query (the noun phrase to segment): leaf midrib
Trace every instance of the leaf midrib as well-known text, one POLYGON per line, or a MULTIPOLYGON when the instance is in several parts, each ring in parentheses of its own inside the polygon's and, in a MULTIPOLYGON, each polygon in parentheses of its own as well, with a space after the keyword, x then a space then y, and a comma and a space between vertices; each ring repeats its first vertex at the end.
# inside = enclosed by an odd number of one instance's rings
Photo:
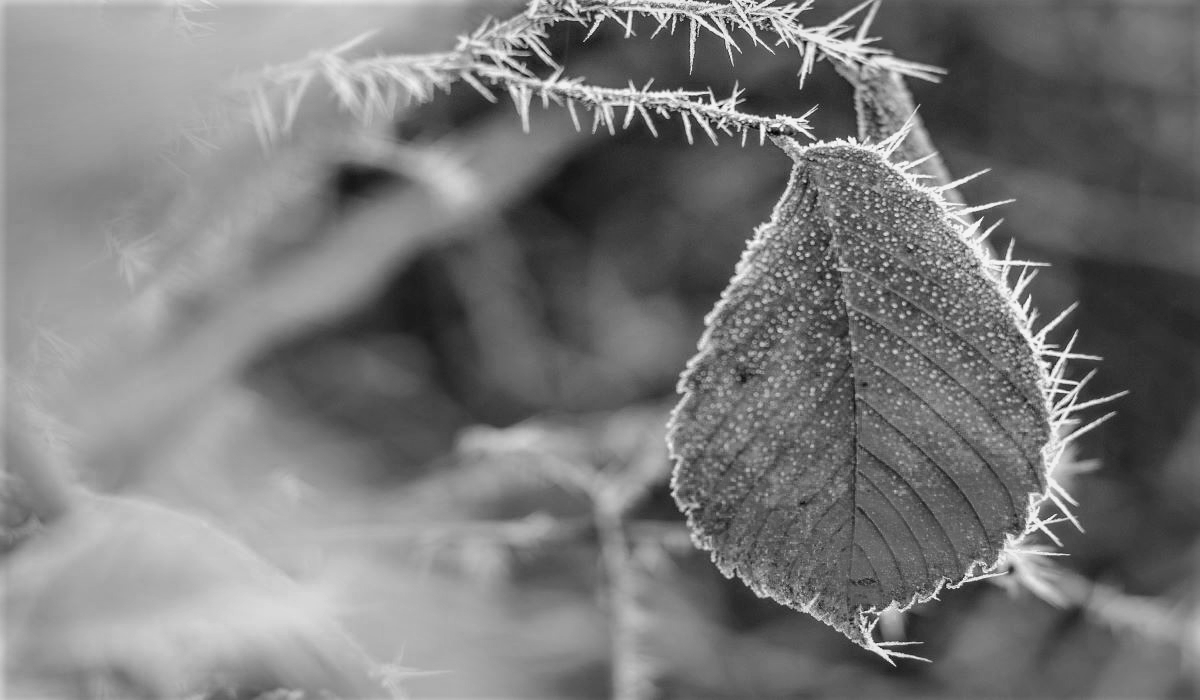
MULTIPOLYGON (((821 215, 816 225, 823 227, 830 245, 835 248, 837 263, 832 271, 840 292, 834 302, 839 306, 842 314, 847 320, 847 341, 849 345, 850 382, 851 386, 853 432, 852 469, 849 490, 851 498, 851 518, 849 542, 844 575, 845 587, 844 602, 847 610, 851 610, 850 591, 858 522, 858 446, 861 442, 861 422, 859 418, 857 377, 858 375, 856 325, 849 312, 847 287, 845 280, 844 270, 850 269, 843 255, 844 250, 836 234, 836 216, 830 198, 822 195, 826 183, 821 180, 819 167, 809 168, 812 179, 816 181, 813 190, 816 207, 821 215)), ((862 556, 871 568, 875 578, 878 582, 878 572, 864 550, 862 556)))

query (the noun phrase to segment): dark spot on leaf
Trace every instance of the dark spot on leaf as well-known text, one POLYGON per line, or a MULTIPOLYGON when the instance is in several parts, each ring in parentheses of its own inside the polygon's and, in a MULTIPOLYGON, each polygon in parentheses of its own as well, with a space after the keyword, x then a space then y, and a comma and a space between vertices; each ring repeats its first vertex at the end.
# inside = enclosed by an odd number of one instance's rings
POLYGON ((744 364, 738 363, 734 369, 735 376, 739 384, 745 384, 751 379, 761 375, 760 373, 744 364))

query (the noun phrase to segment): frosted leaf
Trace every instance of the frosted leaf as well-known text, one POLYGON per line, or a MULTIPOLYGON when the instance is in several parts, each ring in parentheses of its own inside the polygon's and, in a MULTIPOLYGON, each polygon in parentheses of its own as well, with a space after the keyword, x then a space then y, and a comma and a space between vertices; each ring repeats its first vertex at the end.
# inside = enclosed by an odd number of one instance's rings
POLYGON ((878 149, 842 142, 800 147, 784 142, 795 163, 790 182, 770 221, 758 229, 707 324, 699 350, 679 380, 683 395, 670 421, 669 442, 676 462, 672 490, 699 547, 708 550, 724 575, 737 575, 755 592, 811 614, 857 643, 886 657, 900 655, 871 640, 878 613, 889 606, 905 608, 996 564, 1007 541, 1023 534, 1047 488, 1046 457, 1054 451, 1049 391, 1052 382, 1022 308, 962 222, 953 217, 935 192, 919 186, 878 149))

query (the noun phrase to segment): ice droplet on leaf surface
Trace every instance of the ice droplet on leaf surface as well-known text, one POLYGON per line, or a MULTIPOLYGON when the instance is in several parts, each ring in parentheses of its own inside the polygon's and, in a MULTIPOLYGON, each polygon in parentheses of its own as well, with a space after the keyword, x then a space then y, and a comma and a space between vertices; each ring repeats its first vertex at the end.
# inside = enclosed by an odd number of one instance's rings
POLYGON ((697 353, 679 381, 683 397, 672 415, 668 438, 676 464, 671 488, 699 547, 709 550, 722 573, 738 576, 755 592, 811 614, 869 650, 889 656, 871 637, 878 613, 889 606, 907 607, 996 564, 1008 539, 1022 534, 1047 486, 1045 451, 1054 436, 1048 394, 1052 382, 1020 306, 961 222, 953 218, 934 192, 917 185, 878 148, 838 142, 803 147, 783 145, 795 162, 791 180, 770 221, 758 229, 708 322, 697 353))

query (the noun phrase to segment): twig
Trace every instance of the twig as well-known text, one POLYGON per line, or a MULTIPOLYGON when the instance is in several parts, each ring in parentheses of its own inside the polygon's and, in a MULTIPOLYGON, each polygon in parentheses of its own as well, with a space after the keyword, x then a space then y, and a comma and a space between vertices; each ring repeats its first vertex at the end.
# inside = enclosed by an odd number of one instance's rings
POLYGON ((480 75, 490 82, 506 85, 525 127, 528 132, 530 103, 536 94, 544 103, 551 102, 567 106, 576 129, 583 129, 574 106, 578 103, 593 112, 592 132, 603 126, 615 134, 617 121, 616 110, 622 108, 626 110, 621 128, 626 128, 636 116, 643 121, 652 134, 657 135, 653 117, 667 117, 672 113, 680 115, 689 144, 693 142, 693 122, 715 145, 718 141, 717 131, 729 134, 756 131, 762 143, 768 134, 810 137, 811 133, 807 118, 811 113, 798 117, 783 115, 767 117, 740 112, 741 91, 735 90, 729 99, 719 100, 709 91, 651 91, 648 87, 608 88, 589 85, 578 79, 565 79, 556 74, 544 79, 521 75, 505 68, 480 70, 480 75))
MULTIPOLYGON (((934 185, 948 185, 953 181, 940 155, 934 146, 901 75, 893 71, 870 65, 856 65, 838 62, 834 67, 853 87, 858 126, 858 137, 861 141, 878 143, 906 129, 908 134, 892 154, 896 162, 916 163, 911 170, 917 174, 927 176, 934 185)), ((956 188, 942 189, 942 196, 949 201, 961 205, 965 201, 956 188)))
POLYGON ((595 520, 608 587, 610 639, 611 697, 615 700, 647 700, 654 695, 655 672, 653 661, 645 650, 645 613, 639 599, 639 574, 622 518, 620 507, 600 499, 595 504, 595 520))
POLYGON ((825 26, 805 26, 798 17, 812 6, 811 0, 782 6, 759 0, 732 0, 722 3, 699 0, 530 0, 525 12, 503 21, 488 20, 471 34, 461 37, 453 50, 422 55, 381 56, 350 60, 343 57, 370 37, 364 34, 329 50, 315 52, 301 61, 275 66, 236 81, 232 86, 248 105, 261 140, 268 144, 292 126, 306 92, 319 79, 332 90, 340 105, 366 121, 377 114, 389 114, 401 103, 428 101, 458 81, 466 82, 490 100, 495 100, 491 87, 510 89, 522 115, 527 119, 529 95, 536 91, 547 105, 552 101, 572 107, 575 102, 594 108, 603 125, 613 128, 612 108, 628 107, 626 126, 636 113, 653 130, 649 113, 681 113, 691 139, 689 116, 713 139, 716 135, 704 125, 713 120, 722 131, 808 135, 803 119, 769 118, 736 112, 737 100, 716 101, 709 92, 657 91, 590 86, 579 79, 562 80, 562 71, 545 42, 550 27, 562 23, 582 24, 594 33, 604 22, 615 22, 632 36, 634 16, 647 16, 658 24, 653 34, 685 24, 689 27, 690 55, 694 58, 696 38, 702 31, 721 39, 730 57, 741 50, 734 33, 743 32, 753 44, 771 52, 778 46, 796 49, 800 56, 799 76, 801 84, 821 56, 841 66, 866 66, 936 81, 939 69, 894 58, 888 51, 875 47, 866 32, 879 0, 867 0, 825 26), (850 21, 866 10, 866 19, 852 37, 850 21), (531 63, 551 70, 550 78, 540 78, 531 63), (759 31, 775 36, 769 43, 759 31))

